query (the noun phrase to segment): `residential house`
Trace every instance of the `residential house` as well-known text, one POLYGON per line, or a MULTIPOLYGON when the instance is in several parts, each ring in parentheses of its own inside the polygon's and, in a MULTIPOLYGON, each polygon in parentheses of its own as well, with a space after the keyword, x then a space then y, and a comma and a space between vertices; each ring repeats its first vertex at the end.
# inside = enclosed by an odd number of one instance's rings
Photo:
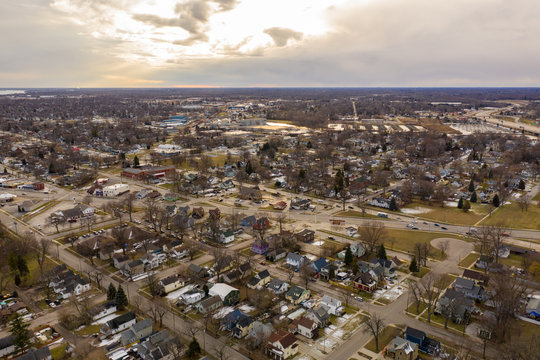
POLYGON ((250 334, 253 326, 254 321, 252 317, 249 315, 245 314, 241 314, 237 321, 235 326, 232 331, 232 335, 237 338, 242 338, 250 334))
POLYGON ((185 355, 185 350, 179 339, 171 335, 166 329, 151 335, 144 341, 134 346, 136 352, 139 357, 144 360, 171 360, 175 358, 175 354, 181 356, 185 355))
POLYGON ((126 277, 132 278, 143 273, 145 269, 144 264, 142 260, 138 259, 139 260, 134 260, 129 262, 125 264, 121 271, 126 277))
POLYGON ((285 298, 291 302, 292 303, 296 305, 300 304, 303 301, 308 299, 311 295, 310 291, 301 287, 294 285, 293 285, 285 295, 285 298))
POLYGON ((253 223, 253 229, 256 230, 265 230, 269 228, 270 226, 270 222, 268 218, 266 217, 262 217, 258 219, 257 219, 255 223, 254 225, 253 223))
POLYGON ((240 280, 240 279, 242 275, 240 271, 236 269, 233 269, 229 271, 222 276, 223 280, 225 283, 230 284, 240 280))
POLYGON ((298 353, 298 348, 297 339, 294 335, 289 332, 282 330, 278 330, 277 332, 273 332, 269 337, 266 343, 264 348, 267 355, 271 358, 275 360, 283 360, 292 357, 298 353))
POLYGON ((286 257, 287 253, 283 248, 278 248, 267 253, 266 258, 269 261, 275 262, 286 257))
POLYGON ((143 263, 144 270, 146 271, 158 268, 161 264, 166 258, 166 254, 160 254, 150 253, 145 255, 140 258, 140 259, 143 263))
POLYGON ((359 272, 355 277, 353 280, 353 287, 357 289, 361 290, 365 292, 371 293, 376 290, 377 286, 377 282, 369 272, 359 272))
POLYGON ((133 325, 127 330, 121 333, 121 337, 120 341, 124 347, 128 347, 132 344, 137 342, 144 338, 149 337, 152 333, 152 321, 149 319, 145 319, 138 322, 133 325))
POLYGON ((296 199, 292 200, 291 199, 290 209, 297 210, 308 210, 311 205, 311 200, 307 199, 294 198, 296 199))
POLYGON ((53 360, 50 350, 48 346, 42 346, 44 347, 36 348, 32 348, 30 349, 24 354, 13 359, 16 360, 53 360))
POLYGON ((373 268, 378 268, 378 267, 382 268, 384 275, 384 276, 388 276, 393 275, 397 267, 395 263, 391 260, 387 260, 378 258, 375 258, 370 261, 370 267, 373 268))
POLYGON ((132 312, 128 312, 113 319, 106 322, 101 328, 101 333, 107 336, 112 335, 127 329, 136 323, 136 315, 132 312))
POLYGON ((298 269, 305 263, 309 262, 309 260, 304 256, 300 255, 296 253, 289 252, 287 255, 286 261, 287 265, 295 268, 298 269))
POLYGON ((315 236, 315 232, 313 230, 305 229, 300 232, 296 234, 296 237, 297 241, 307 243, 314 241, 315 236))
POLYGON ((221 307, 223 303, 219 295, 215 295, 207 298, 197 303, 196 308, 200 313, 205 314, 210 313, 216 310, 221 307))
POLYGON ((257 237, 251 247, 251 251, 257 254, 261 254, 259 255, 265 254, 267 253, 269 249, 269 245, 267 241, 262 240, 257 237))
POLYGON ((209 295, 212 296, 216 295, 220 296, 222 301, 225 306, 235 305, 239 300, 239 290, 231 286, 224 283, 217 283, 209 289, 209 295))
POLYGON ((458 277, 455 281, 453 285, 454 289, 459 292, 463 293, 467 297, 476 300, 482 300, 484 291, 482 287, 476 286, 474 281, 469 279, 458 277))
POLYGON ((102 304, 96 306, 92 308, 88 311, 90 315, 94 321, 115 313, 117 310, 117 306, 115 301, 113 299, 102 304))
POLYGON ((220 327, 221 330, 233 331, 233 330, 236 326, 238 322, 241 318, 249 317, 249 315, 237 309, 236 309, 224 316, 221 322, 220 327))
POLYGON ((190 265, 188 267, 188 273, 197 278, 201 279, 205 278, 209 276, 208 270, 196 264, 192 263, 190 263, 190 265))
POLYGON ((262 193, 259 187, 257 186, 256 186, 252 188, 248 187, 242 186, 239 189, 238 193, 238 197, 243 200, 261 201, 262 199, 262 193))
POLYGON ((226 271, 230 269, 234 266, 234 262, 232 256, 228 255, 220 257, 218 257, 213 267, 214 271, 218 274, 221 274, 226 271))
POLYGON ((0 357, 3 357, 13 353, 15 350, 14 339, 15 341, 15 336, 11 335, 0 339, 0 357))
POLYGON ((87 280, 82 278, 78 275, 74 274, 71 270, 64 270, 56 275, 51 281, 50 279, 49 285, 57 295, 58 298, 66 299, 74 295, 78 296, 87 291, 91 290, 91 284, 87 280))
POLYGON ((449 317, 454 323, 458 324, 467 323, 470 317, 470 315, 473 309, 473 300, 465 297, 465 295, 453 289, 447 289, 437 303, 434 313, 449 317))
POLYGON ((330 316, 329 309, 328 307, 324 305, 320 305, 320 306, 314 309, 314 308, 309 309, 306 314, 305 317, 310 319, 314 321, 320 328, 322 328, 328 325, 330 321, 330 316))
POLYGON ((321 299, 320 303, 325 306, 329 309, 328 311, 331 315, 340 316, 343 314, 344 310, 341 301, 334 298, 330 296, 325 294, 321 299))
POLYGON ((285 293, 289 288, 289 284, 286 282, 277 278, 273 278, 268 284, 267 288, 271 291, 278 295, 285 293))
POLYGON ((186 292, 180 295, 178 299, 180 303, 187 305, 191 305, 196 303, 203 299, 205 296, 205 291, 197 289, 193 289, 191 290, 186 292))
POLYGON ((311 319, 304 316, 299 319, 297 326, 297 331, 299 334, 311 339, 318 336, 318 327, 315 321, 311 320, 311 319))
POLYGON ((327 260, 323 257, 322 257, 317 260, 311 263, 311 267, 312 267, 314 272, 316 273, 320 273, 321 272, 323 268, 325 268, 328 264, 327 260))
POLYGON ((235 186, 232 180, 231 179, 227 179, 229 180, 226 180, 222 183, 220 184, 220 188, 224 190, 226 190, 233 189, 235 186))
POLYGON ((372 206, 379 207, 387 209, 391 208, 390 207, 390 201, 386 199, 382 198, 373 198, 367 203, 372 206))
POLYGON ((158 284, 160 290, 160 294, 164 295, 181 288, 181 287, 185 286, 185 278, 177 275, 172 275, 170 276, 160 280, 158 284))
POLYGON ((225 231, 220 234, 220 243, 224 244, 228 244, 234 241, 235 237, 234 233, 231 229, 225 231))
POLYGON ((287 207, 287 203, 284 201, 280 201, 272 205, 275 210, 283 210, 287 207))
POLYGON ((364 255, 366 251, 365 247, 363 246, 361 242, 352 242, 349 246, 351 251, 354 256, 360 257, 364 255))
POLYGON ((489 281, 489 276, 480 272, 469 269, 464 269, 462 277, 468 279, 475 281, 475 284, 479 286, 487 286, 489 281))
POLYGON ((211 209, 208 211, 209 215, 210 218, 215 219, 219 219, 221 217, 221 213, 219 208, 214 208, 216 209, 211 209))
POLYGON ((118 254, 116 254, 112 256, 113 261, 113 265, 115 268, 120 270, 121 269, 130 262, 130 258, 126 255, 118 254))
POLYGON ((386 349, 386 356, 392 359, 399 360, 416 360, 418 357, 418 344, 414 342, 407 340, 398 336, 392 340, 392 341, 386 349))
POLYGON ((240 225, 244 227, 253 227, 257 220, 255 216, 253 215, 245 217, 241 220, 240 225))
POLYGON ((196 219, 200 219, 204 217, 204 213, 205 213, 203 208, 201 207, 197 207, 199 208, 193 208, 192 215, 193 218, 196 219))
POLYGON ((405 334, 405 339, 414 343, 418 344, 418 349, 422 352, 428 354, 437 354, 440 350, 440 342, 437 341, 426 336, 425 332, 411 327, 407 327, 405 334))

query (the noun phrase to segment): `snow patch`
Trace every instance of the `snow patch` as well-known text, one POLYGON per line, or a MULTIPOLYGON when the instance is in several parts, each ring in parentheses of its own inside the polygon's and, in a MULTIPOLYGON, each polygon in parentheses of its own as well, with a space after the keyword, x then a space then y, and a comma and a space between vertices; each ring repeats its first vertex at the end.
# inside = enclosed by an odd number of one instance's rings
POLYGON ((412 208, 403 208, 400 210, 402 213, 409 214, 417 214, 426 213, 432 211, 428 208, 419 207, 416 207, 412 208))

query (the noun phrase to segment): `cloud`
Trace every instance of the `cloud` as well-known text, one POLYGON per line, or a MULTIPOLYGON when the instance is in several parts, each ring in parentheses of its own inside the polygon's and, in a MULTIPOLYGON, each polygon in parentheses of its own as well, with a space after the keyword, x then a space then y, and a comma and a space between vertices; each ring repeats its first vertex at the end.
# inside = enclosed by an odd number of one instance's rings
POLYGON ((267 34, 272 38, 274 42, 278 47, 282 47, 286 46, 291 39, 299 41, 302 40, 303 36, 302 32, 297 32, 291 29, 279 27, 274 27, 263 30, 267 34))

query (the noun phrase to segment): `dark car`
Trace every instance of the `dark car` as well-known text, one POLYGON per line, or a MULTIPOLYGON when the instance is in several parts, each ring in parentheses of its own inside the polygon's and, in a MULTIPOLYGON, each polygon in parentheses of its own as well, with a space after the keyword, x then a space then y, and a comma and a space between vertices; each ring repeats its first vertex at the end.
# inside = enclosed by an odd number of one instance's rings
POLYGON ((446 230, 448 230, 446 227, 442 226, 441 229, 446 230))

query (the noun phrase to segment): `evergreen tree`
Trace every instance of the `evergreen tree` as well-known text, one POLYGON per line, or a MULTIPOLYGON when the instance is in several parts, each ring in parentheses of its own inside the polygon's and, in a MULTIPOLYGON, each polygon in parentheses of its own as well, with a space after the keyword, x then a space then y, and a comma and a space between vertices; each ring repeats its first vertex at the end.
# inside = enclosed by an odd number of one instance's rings
POLYGON ((140 162, 138 156, 135 156, 133 160, 133 167, 137 167, 136 168, 140 166, 140 162))
POLYGON ((475 191, 475 186, 473 180, 471 180, 468 188, 468 191, 471 192, 475 191))
POLYGON ((207 284, 206 283, 203 287, 203 291, 205 292, 205 296, 208 296, 209 292, 209 288, 207 284))
POLYGON ((13 343, 15 347, 15 353, 18 353, 24 350, 31 345, 29 333, 28 328, 30 323, 25 323, 19 313, 15 313, 15 318, 11 321, 10 326, 11 324, 10 333, 14 338, 13 343))
POLYGON ((413 259, 410 264, 409 269, 410 272, 415 273, 419 271, 418 266, 416 259, 416 257, 413 257, 413 259))
POLYGON ((107 296, 107 300, 115 300, 117 292, 116 289, 112 283, 110 283, 108 289, 107 296))
POLYGON ((523 179, 520 179, 518 187, 520 190, 524 190, 525 188, 525 181, 524 183, 523 179))
POLYGON ((332 266, 329 271, 329 279, 331 280, 335 279, 335 270, 332 266))
POLYGON ((471 208, 471 205, 469 201, 467 200, 465 200, 463 204, 463 210, 464 212, 468 212, 471 208))
POLYGON ((398 209, 396 202, 395 197, 392 197, 389 205, 389 210, 393 211, 397 211, 398 209))
POLYGON ((124 292, 123 288, 119 285, 116 293, 115 300, 116 304, 119 309, 119 310, 123 310, 128 304, 128 299, 125 293, 124 292))
POLYGON ((253 173, 253 169, 250 161, 248 161, 245 167, 245 170, 248 175, 251 175, 253 173))
POLYGON ((387 260, 386 250, 385 249, 384 244, 381 244, 378 250, 377 257, 381 259, 387 260))
POLYGON ((188 357, 191 358, 195 358, 196 355, 201 353, 201 348, 199 344, 195 338, 193 338, 193 339, 189 344, 187 352, 188 357))
POLYGON ((477 201, 477 196, 476 191, 473 191, 472 196, 471 194, 470 202, 476 203, 477 201))
POLYGON ((460 197, 457 207, 458 209, 462 209, 463 207, 463 199, 464 198, 460 197))
POLYGON ((496 195, 494 196, 492 201, 494 206, 497 207, 501 206, 500 205, 500 202, 498 194, 494 194, 496 195))
POLYGON ((344 259, 345 264, 347 265, 351 265, 353 261, 353 255, 351 250, 350 247, 347 247, 344 259))

